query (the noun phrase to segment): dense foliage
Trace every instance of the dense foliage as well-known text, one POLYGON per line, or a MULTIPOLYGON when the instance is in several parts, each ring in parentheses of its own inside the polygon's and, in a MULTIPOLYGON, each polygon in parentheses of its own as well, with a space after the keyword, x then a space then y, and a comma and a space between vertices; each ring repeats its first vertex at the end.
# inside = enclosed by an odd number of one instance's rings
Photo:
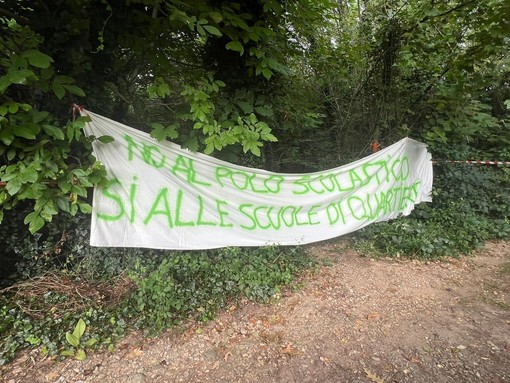
POLYGON ((370 226, 358 233, 355 239, 359 248, 364 252, 392 257, 404 256, 429 259, 445 256, 457 257, 463 254, 468 254, 473 250, 480 247, 487 239, 510 238, 510 174, 500 169, 488 169, 459 164, 443 164, 436 167, 433 204, 429 205, 420 205, 409 217, 401 218, 393 222, 382 223, 370 226))
POLYGON ((3 164, 0 168, 0 212, 29 205, 33 210, 24 219, 34 233, 61 212, 75 214, 78 210, 88 212, 87 188, 104 180, 104 171, 90 154, 90 140, 107 138, 82 136, 83 119, 71 120, 71 102, 82 103, 92 110, 148 131, 159 140, 168 138, 188 148, 214 154, 233 161, 251 163, 250 155, 262 156, 257 164, 273 170, 290 171, 314 170, 349 161, 367 153, 373 139, 385 145, 407 134, 427 142, 438 158, 509 159, 508 100, 509 96, 508 71, 509 2, 502 0, 451 0, 442 2, 393 0, 245 1, 168 0, 153 2, 140 1, 57 0, 45 1, 6 0, 0 8, 0 154, 3 164))
POLYGON ((210 320, 220 308, 235 304, 242 298, 265 302, 278 298, 283 288, 296 283, 296 276, 317 263, 301 248, 283 248, 275 247, 251 249, 230 248, 214 251, 179 252, 133 249, 91 248, 87 243, 89 235, 86 217, 79 213, 65 229, 67 239, 53 248, 45 247, 43 252, 27 231, 1 229, 2 236, 12 240, 12 248, 22 260, 16 264, 21 275, 33 277, 24 283, 14 285, 0 294, 0 366, 8 361, 22 348, 39 347, 43 355, 75 356, 77 350, 95 349, 102 347, 113 349, 115 342, 129 330, 141 329, 150 334, 155 334, 191 318, 201 321, 210 320), (70 345, 65 333, 71 332, 80 318, 87 326, 80 339, 80 348, 70 345), (40 259, 34 260, 34 253, 40 259))
POLYGON ((369 227, 356 237, 362 248, 392 256, 433 257, 468 253, 486 239, 508 237, 510 230, 509 169, 487 168, 442 162, 469 159, 510 161, 510 2, 505 0, 255 0, 155 0, 4 0, 0 5, 0 251, 4 264, 2 283, 9 284, 33 278, 38 283, 16 285, 0 297, 0 365, 22 347, 41 346, 43 352, 83 357, 84 349, 110 345, 132 325, 157 332, 190 316, 205 320, 236 296, 267 300, 311 262, 301 249, 232 249, 194 253, 178 253, 133 249, 91 249, 87 244, 91 186, 106 181, 104 169, 91 154, 91 141, 108 142, 108 137, 85 137, 82 130, 86 119, 72 114, 73 103, 143 130, 159 140, 170 139, 191 150, 205 152, 230 161, 285 172, 315 171, 343 164, 369 153, 373 140, 385 146, 406 135, 426 142, 438 162, 435 166, 434 204, 419 206, 410 217, 369 227), (68 291, 51 288, 53 282, 102 294, 101 282, 115 281, 121 301, 91 296, 70 306, 64 303, 74 299, 68 291), (48 307, 60 308, 43 317, 36 314, 48 307))

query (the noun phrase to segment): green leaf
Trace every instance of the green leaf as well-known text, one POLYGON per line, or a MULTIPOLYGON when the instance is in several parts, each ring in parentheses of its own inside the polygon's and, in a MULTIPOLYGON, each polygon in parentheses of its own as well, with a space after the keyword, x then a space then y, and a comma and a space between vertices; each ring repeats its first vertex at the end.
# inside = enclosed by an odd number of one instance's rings
POLYGON ((254 145, 252 145, 250 146, 250 150, 255 156, 259 157, 261 154, 261 152, 258 146, 254 145))
POLYGON ((40 217, 38 217, 36 218, 30 222, 29 226, 29 230, 32 235, 44 226, 44 220, 40 217))
POLYGON ((214 151, 215 147, 213 142, 211 142, 207 144, 205 149, 204 152, 204 153, 208 155, 212 153, 214 151))
POLYGON ((156 139, 156 140, 161 141, 165 140, 167 136, 165 127, 162 124, 158 123, 151 123, 151 128, 154 129, 150 132, 150 136, 156 139))
POLYGON ((150 125, 152 129, 156 129, 163 130, 164 128, 164 126, 160 123, 151 123, 150 125))
POLYGON ((36 126, 18 126, 16 127, 15 127, 13 132, 15 136, 20 137, 22 137, 28 139, 35 139, 39 131, 39 128, 36 126))
POLYGON ((53 137, 59 140, 64 140, 65 138, 64 132, 63 132, 61 128, 55 126, 49 125, 43 125, 42 127, 45 133, 52 137, 53 137))
POLYGON ((107 135, 105 135, 98 137, 97 140, 105 144, 115 141, 116 140, 112 137, 107 135))
POLYGON ((178 138, 179 134, 178 131, 179 125, 177 124, 172 124, 166 127, 166 133, 167 137, 171 139, 175 139, 178 138))
POLYGON ((21 181, 17 176, 9 181, 5 187, 5 188, 10 195, 12 196, 17 193, 20 189, 22 185, 22 183, 21 181))
POLYGON ((264 141, 277 142, 278 140, 273 134, 267 133, 265 134, 261 134, 261 137, 264 141))
POLYGON ((183 147, 188 149, 194 152, 198 151, 199 147, 198 141, 196 137, 191 137, 184 141, 183 146, 183 147))
POLYGON ((40 213, 40 215, 43 220, 47 222, 51 222, 53 217, 53 216, 50 212, 45 209, 43 209, 40 213))
POLYGON ((263 68, 265 69, 261 69, 263 70, 261 71, 264 77, 269 80, 272 77, 273 73, 270 69, 266 68, 263 68))
POLYGON ((8 108, 8 112, 11 114, 14 114, 18 112, 19 108, 17 103, 11 103, 8 108))
POLYGON ((17 165, 9 165, 5 170, 6 173, 2 175, 1 176, 1 180, 4 181, 8 181, 13 179, 14 178, 18 177, 19 173, 19 169, 17 165))
POLYGON ((69 350, 64 350, 60 352, 60 355, 67 357, 75 356, 73 355, 75 354, 74 350, 68 349, 69 350))
POLYGON ((58 213, 58 209, 56 205, 53 201, 50 200, 45 204, 43 209, 47 214, 51 215, 55 215, 58 213))
POLYGON ((87 347, 91 347, 97 343, 98 341, 97 339, 93 338, 89 339, 86 343, 85 341, 85 346, 87 347))
POLYGON ((66 339, 69 344, 75 347, 78 347, 79 345, 79 340, 75 335, 68 332, 66 334, 66 339))
POLYGON ((242 44, 238 41, 232 41, 228 43, 227 43, 225 47, 227 50, 231 50, 236 51, 240 53, 240 55, 243 55, 244 51, 244 48, 242 44))
POLYGON ((27 112, 31 110, 32 110, 32 106, 28 104, 24 103, 22 104, 17 104, 26 112, 27 112))
POLYGON ((30 188, 26 188, 21 192, 17 194, 17 199, 20 201, 26 199, 33 199, 37 198, 36 196, 36 192, 33 187, 28 187, 30 188))
POLYGON ((33 50, 28 50, 24 52, 23 51, 22 57, 26 58, 31 65, 39 68, 43 68, 44 69, 49 67, 54 60, 49 56, 37 50, 31 49, 33 50))
POLYGON ((32 122, 37 124, 39 123, 48 117, 49 113, 45 111, 35 111, 32 116, 32 122))
POLYGON ((36 211, 29 213, 24 219, 24 224, 28 224, 29 223, 39 216, 39 213, 36 211))
POLYGON ((67 136, 69 144, 73 139, 74 137, 74 128, 73 124, 67 126, 66 136, 67 136))
POLYGON ((70 93, 81 97, 85 97, 86 95, 84 91, 80 87, 73 85, 64 85, 64 88, 70 93))
POLYGON ((69 212, 69 200, 65 198, 61 197, 60 197, 56 199, 56 202, 59 209, 66 212, 69 212))
POLYGON ((61 84, 57 83, 54 82, 52 85, 52 89, 56 96, 60 99, 62 99, 65 95, 65 90, 63 86, 61 84))
POLYGON ((14 139, 14 135, 11 127, 2 127, 0 130, 0 141, 6 145, 9 146, 12 142, 14 139))
POLYGON ((85 351, 82 349, 78 349, 76 353, 75 359, 79 361, 81 361, 85 360, 87 356, 86 355, 85 351))
POLYGON ((151 131, 150 136, 160 141, 166 140, 167 138, 174 139, 178 138, 179 134, 178 130, 180 126, 178 123, 171 124, 166 127, 159 123, 152 123, 151 126, 153 130, 151 131))
POLYGON ((86 214, 90 214, 92 212, 92 208, 90 204, 86 203, 78 203, 80 209, 82 213, 86 214))
POLYGON ((8 161, 12 161, 13 159, 16 155, 16 149, 12 148, 7 152, 7 157, 8 161))
POLYGON ((24 182, 30 182, 32 183, 37 181, 38 177, 38 173, 35 169, 31 168, 29 168, 20 174, 20 179, 21 177, 24 182))
MULTIPOLYGON (((4 76, 0 77, 0 94, 1 94, 13 83, 9 80, 11 79, 7 76, 4 76)), ((5 115, 4 113, 3 115, 5 115)))
POLYGON ((82 187, 77 185, 73 185, 71 188, 71 191, 76 194, 85 198, 87 197, 87 191, 85 187, 82 187))
POLYGON ((77 323, 74 330, 72 335, 73 335, 79 340, 82 336, 84 333, 86 329, 86 325, 84 321, 80 318, 77 323))
MULTIPOLYGON (((27 79, 31 78, 32 79, 37 79, 37 76, 35 76, 34 72, 25 69, 21 69, 13 72, 8 73, 5 77, 8 83, 6 87, 10 85, 11 84, 26 84, 27 80, 27 79)), ((0 91, 1 91, 4 85, 2 83, 2 87, 0 87, 0 91)))
POLYGON ((69 77, 70 76, 59 75, 54 78, 54 82, 64 85, 65 84, 71 84, 74 82, 73 78, 69 77))
POLYGON ((221 13, 217 12, 209 12, 209 15, 212 20, 216 23, 218 24, 219 23, 223 20, 223 15, 221 13))
POLYGON ((213 35, 218 36, 222 36, 222 34, 216 27, 208 25, 205 25, 203 28, 208 32, 213 35))
POLYGON ((248 114, 253 112, 253 105, 250 103, 246 101, 238 101, 236 104, 241 108, 244 113, 248 114))
POLYGON ((38 346, 36 345, 41 344, 41 338, 39 338, 33 335, 29 335, 25 340, 33 346, 38 346))
POLYGON ((68 193, 71 189, 72 185, 67 178, 63 178, 58 181, 58 185, 62 192, 64 193, 68 193))
POLYGON ((270 107, 266 106, 258 106, 260 107, 255 107, 255 111, 259 114, 266 117, 270 117, 273 116, 273 111, 270 107))

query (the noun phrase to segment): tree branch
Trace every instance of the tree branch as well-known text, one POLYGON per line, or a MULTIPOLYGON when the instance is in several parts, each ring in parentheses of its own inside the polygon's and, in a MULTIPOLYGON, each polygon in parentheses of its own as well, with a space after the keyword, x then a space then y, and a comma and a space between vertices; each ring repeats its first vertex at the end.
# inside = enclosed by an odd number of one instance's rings
POLYGON ((414 30, 418 25, 427 21, 431 19, 442 17, 454 12, 465 7, 474 3, 476 3, 476 0, 471 0, 461 4, 437 15, 432 16, 428 15, 423 18, 420 20, 418 22, 408 29, 404 30, 404 33, 408 33, 414 30))

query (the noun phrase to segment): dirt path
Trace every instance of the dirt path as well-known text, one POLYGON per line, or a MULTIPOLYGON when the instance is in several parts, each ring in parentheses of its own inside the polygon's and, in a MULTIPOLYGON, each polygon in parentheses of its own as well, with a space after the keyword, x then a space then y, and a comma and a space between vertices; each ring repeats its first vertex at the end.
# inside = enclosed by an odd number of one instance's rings
POLYGON ((376 382, 510 382, 510 242, 489 243, 487 248, 474 257, 448 261, 427 263, 403 260, 373 260, 365 258, 345 249, 342 244, 322 244, 309 249, 327 265, 303 279, 303 288, 297 292, 288 293, 275 303, 268 305, 245 302, 220 314, 216 320, 202 326, 191 325, 181 332, 173 331, 150 340, 134 335, 124 341, 114 353, 98 353, 81 362, 70 360, 57 364, 49 360, 32 360, 29 354, 22 355, 4 371, 3 381, 10 382, 140 383, 145 382, 376 382))

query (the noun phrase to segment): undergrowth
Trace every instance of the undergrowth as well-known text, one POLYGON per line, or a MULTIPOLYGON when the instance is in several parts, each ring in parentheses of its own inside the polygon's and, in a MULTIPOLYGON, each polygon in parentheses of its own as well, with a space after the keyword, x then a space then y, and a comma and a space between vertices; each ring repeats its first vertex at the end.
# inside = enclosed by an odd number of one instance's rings
POLYGON ((402 256, 417 258, 436 258, 448 256, 456 257, 462 254, 469 254, 489 239, 508 238, 510 234, 510 180, 508 172, 500 168, 483 168, 459 164, 443 164, 434 168, 435 172, 432 204, 421 204, 408 216, 391 221, 371 225, 360 231, 353 237, 357 248, 364 253, 391 257, 402 256))
POLYGON ((224 307, 226 303, 241 296, 258 301, 268 301, 279 293, 282 287, 290 283, 300 271, 313 265, 314 261, 308 257, 302 248, 265 247, 253 249, 229 248, 216 251, 190 253, 186 252, 176 254, 172 257, 164 260, 149 274, 143 267, 137 269, 134 279, 139 287, 129 299, 130 315, 134 315, 136 326, 153 332, 158 332, 191 316, 202 321, 212 319, 219 308, 224 307))
POLYGON ((50 231, 40 238, 24 237, 17 231, 7 232, 4 226, 1 235, 17 239, 9 249, 18 257, 17 280, 23 280, 3 290, 0 295, 0 365, 5 364, 21 349, 38 347, 44 355, 79 355, 78 349, 114 348, 115 343, 131 329, 139 329, 149 334, 156 334, 189 318, 204 321, 212 319, 220 308, 243 297, 262 302, 271 300, 302 271, 313 266, 316 262, 300 247, 227 248, 218 250, 177 252, 135 249, 115 249, 93 248, 87 245, 88 223, 82 216, 67 224, 64 241, 50 231), (79 339, 70 340, 69 336, 81 318, 86 329, 79 339))

